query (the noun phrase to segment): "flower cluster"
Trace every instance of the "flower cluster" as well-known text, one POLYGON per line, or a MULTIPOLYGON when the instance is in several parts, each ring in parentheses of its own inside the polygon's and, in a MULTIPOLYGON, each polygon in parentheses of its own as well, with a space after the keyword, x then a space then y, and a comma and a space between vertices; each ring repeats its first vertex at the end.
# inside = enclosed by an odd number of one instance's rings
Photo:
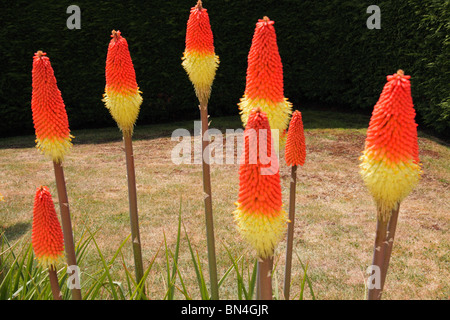
POLYGON ((52 197, 47 187, 43 186, 37 189, 34 202, 32 230, 32 244, 36 257, 40 264, 45 267, 56 266, 56 264, 64 258, 64 239, 62 230, 58 219, 56 213, 52 197))
POLYGON ((271 129, 279 130, 280 144, 280 150, 283 146, 286 138, 285 130, 288 128, 289 118, 292 111, 292 105, 284 96, 283 69, 280 55, 278 50, 274 22, 267 17, 265 17, 257 22, 248 58, 248 63, 245 93, 238 105, 240 110, 241 118, 244 126, 246 126, 250 114, 253 109, 258 107, 267 114, 271 129))
POLYGON ((419 181, 421 170, 418 150, 417 125, 415 121, 415 112, 411 95, 410 76, 405 76, 401 69, 397 73, 389 76, 378 101, 374 108, 367 133, 364 152, 360 158, 361 162, 360 167, 362 177, 377 205, 380 220, 387 221, 392 210, 397 208, 398 204, 409 194, 419 181))
POLYGON ((62 162, 65 156, 72 146, 71 141, 73 137, 70 134, 67 112, 60 92, 57 86, 57 82, 49 59, 44 52, 39 51, 34 54, 33 60, 32 77, 32 96, 31 105, 37 145, 36 146, 41 152, 48 156, 54 161, 58 163, 62 162))
POLYGON ((107 56, 105 72, 106 78, 106 83, 105 92, 103 100, 107 108, 123 133, 131 135, 140 110, 140 106, 143 100, 136 81, 136 76, 133 64, 131 58, 126 39, 121 36, 121 32, 113 30, 111 36, 112 38, 109 44, 107 56))
POLYGON ((199 0, 196 6, 191 9, 189 18, 187 23, 186 44, 182 59, 182 65, 186 71, 195 89, 196 94, 202 106, 207 105, 211 92, 211 88, 219 63, 219 59, 214 50, 213 38, 213 34, 211 29, 209 17, 206 9, 202 7, 202 2, 199 0))
POLYGON ((304 131, 302 119, 302 115, 300 111, 296 110, 292 115, 287 136, 285 152, 285 161, 288 166, 296 166, 298 165, 303 166, 305 161, 306 155, 306 151, 304 131))
POLYGON ((239 193, 236 210, 234 212, 234 216, 240 231, 243 236, 256 250, 259 257, 264 258, 272 256, 276 245, 281 240, 287 227, 287 214, 283 209, 279 170, 277 157, 272 157, 275 152, 273 144, 269 122, 266 114, 258 108, 250 113, 246 128, 244 132, 244 149, 239 170, 239 193), (260 145, 260 139, 265 139, 268 152, 264 155, 264 151, 254 147, 260 145), (276 167, 276 171, 271 174, 262 174, 262 171, 272 166, 276 167), (262 157, 269 157, 272 161, 276 161, 275 166, 262 157), (256 158, 256 162, 251 160, 256 158))

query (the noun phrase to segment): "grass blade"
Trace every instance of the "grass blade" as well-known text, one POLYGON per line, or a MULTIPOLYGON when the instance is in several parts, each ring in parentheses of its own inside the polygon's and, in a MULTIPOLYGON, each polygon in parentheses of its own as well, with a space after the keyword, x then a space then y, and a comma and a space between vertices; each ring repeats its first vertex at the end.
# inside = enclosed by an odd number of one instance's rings
POLYGON ((154 256, 149 265, 145 271, 142 278, 140 282, 138 283, 136 288, 131 296, 132 299, 147 299, 147 298, 144 293, 145 286, 144 285, 149 273, 150 272, 161 249, 162 244, 161 244, 154 256))
POLYGON ((242 260, 243 256, 242 254, 236 261, 233 257, 231 253, 227 247, 225 245, 225 248, 229 257, 233 264, 233 266, 236 272, 238 289, 238 299, 241 300, 245 297, 246 300, 249 300, 253 297, 246 291, 245 286, 241 272, 239 272, 239 267, 237 262, 242 261, 242 269, 243 269, 243 262, 242 260))
MULTIPOLYGON (((189 250, 191 255, 191 259, 194 265, 194 269, 196 273, 197 279, 198 284, 202 300, 209 300, 209 294, 208 294, 206 286, 200 265, 200 261, 197 262, 196 258, 191 245, 190 240, 185 227, 183 223, 183 226, 188 244, 189 250)), ((198 258, 198 253, 197 256, 198 258)))
POLYGON ((307 269, 300 258, 300 257, 296 251, 296 255, 299 261, 304 272, 304 279, 305 277, 308 284, 310 290, 311 296, 313 300, 316 300, 312 285, 311 281, 308 275, 307 274, 307 269))
POLYGON ((299 300, 303 300, 303 295, 305 287, 305 285, 307 277, 307 271, 308 265, 306 265, 304 269, 304 274, 302 279, 300 291, 300 295, 299 300))

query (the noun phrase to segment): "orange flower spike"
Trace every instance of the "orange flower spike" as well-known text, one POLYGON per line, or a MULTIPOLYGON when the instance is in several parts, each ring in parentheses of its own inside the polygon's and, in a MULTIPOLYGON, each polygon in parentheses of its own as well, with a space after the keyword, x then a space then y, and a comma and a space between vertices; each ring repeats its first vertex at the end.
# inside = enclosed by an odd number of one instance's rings
POLYGON ((247 82, 245 93, 250 99, 258 98, 276 102, 281 102, 284 98, 283 69, 280 55, 279 54, 274 26, 274 21, 271 21, 268 17, 264 17, 264 19, 260 19, 256 25, 256 29, 253 38, 253 40, 248 59, 247 82))
POLYGON ((306 155, 305 138, 301 112, 297 110, 293 114, 291 119, 287 136, 286 146, 285 151, 285 161, 288 166, 295 166, 299 165, 303 166, 305 161, 306 155))
POLYGON ((143 100, 137 84, 135 71, 126 39, 121 36, 121 32, 113 30, 108 48, 105 72, 106 80, 105 92, 103 101, 121 130, 126 134, 131 135, 140 110, 140 106, 143 100))
POLYGON ((186 45, 182 60, 182 65, 186 71, 195 89, 196 95, 202 105, 206 105, 210 97, 212 84, 219 64, 219 57, 215 54, 213 40, 213 34, 211 29, 209 17, 207 9, 203 8, 201 0, 199 0, 196 6, 191 9, 189 18, 187 24, 186 40, 185 41, 186 45))
POLYGON ((54 161, 58 163, 62 162, 65 156, 72 146, 71 140, 74 138, 70 134, 68 118, 63 100, 60 92, 57 86, 57 82, 49 59, 44 52, 39 51, 34 54, 33 60, 32 77, 32 96, 31 105, 36 138, 36 147, 44 154, 48 156, 54 161))
POLYGON ((45 267, 56 266, 56 264, 64 258, 64 241, 63 234, 55 209, 51 194, 50 193, 48 187, 42 186, 37 189, 34 202, 32 232, 32 245, 37 259, 40 264, 45 267))
MULTIPOLYGON (((259 112, 254 112, 251 116, 251 120, 246 127, 247 135, 245 138, 245 151, 243 161, 239 171, 241 176, 246 179, 241 179, 242 187, 239 193, 239 197, 238 202, 243 203, 248 201, 248 205, 242 205, 248 211, 261 213, 255 208, 260 205, 269 212, 276 212, 280 211, 282 205, 281 198, 281 186, 279 180, 279 171, 271 175, 261 175, 261 169, 268 168, 272 165, 278 168, 278 163, 268 163, 262 164, 261 157, 257 155, 252 157, 250 153, 254 149, 259 148, 260 144, 259 139, 267 138, 267 148, 271 151, 271 135, 270 128, 265 113, 259 112), (252 146, 252 139, 248 134, 250 130, 255 130, 256 136, 254 140, 255 146, 252 146), (268 197, 267 194, 273 194, 275 197, 268 197), (253 157, 257 163, 253 163, 253 157)), ((258 150, 258 154, 266 151, 258 150)), ((277 161, 276 157, 273 157, 272 161, 277 161)))
POLYGON ((408 195, 418 182, 421 172, 417 135, 417 125, 415 121, 415 112, 411 95, 410 76, 405 76, 401 69, 397 73, 389 76, 378 101, 374 108, 367 132, 365 147, 360 166, 363 179, 378 206, 379 219, 385 221, 389 219, 391 211, 408 195))
POLYGON ((209 16, 206 9, 202 7, 202 2, 198 1, 197 5, 191 9, 190 14, 187 25, 186 41, 186 45, 185 52, 195 52, 207 55, 210 54, 214 54, 213 34, 211 28, 210 23, 209 16))
POLYGON ((245 92, 243 97, 238 105, 240 112, 243 125, 246 126, 250 112, 256 107, 260 107, 267 114, 271 128, 279 130, 280 141, 279 142, 282 149, 286 138, 285 131, 289 122, 289 117, 292 112, 292 105, 284 96, 283 68, 277 44, 274 22, 267 17, 265 17, 257 22, 248 58, 248 63, 245 92))
POLYGON ((237 204, 237 208, 233 213, 239 229, 244 238, 256 249, 259 257, 266 258, 273 255, 274 249, 283 236, 286 229, 288 220, 286 212, 283 210, 279 170, 277 158, 273 156, 275 151, 273 147, 270 127, 266 114, 259 109, 251 112, 244 134, 244 145, 239 172, 239 192, 237 204), (260 139, 267 139, 267 149, 272 151, 260 150, 260 139), (270 162, 263 158, 263 154, 270 158, 270 162), (263 170, 268 170, 264 174, 263 170))

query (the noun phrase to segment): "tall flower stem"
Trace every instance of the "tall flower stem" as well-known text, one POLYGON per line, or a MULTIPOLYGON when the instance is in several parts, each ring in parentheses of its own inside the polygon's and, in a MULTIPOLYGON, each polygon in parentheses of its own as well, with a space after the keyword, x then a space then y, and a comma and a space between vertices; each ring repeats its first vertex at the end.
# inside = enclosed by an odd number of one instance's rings
POLYGON ((129 210, 131 230, 133 252, 134 256, 136 280, 138 284, 139 284, 143 277, 143 263, 141 245, 139 227, 137 203, 137 194, 135 172, 133 149, 132 142, 132 138, 130 133, 124 132, 123 138, 124 142, 126 158, 126 162, 128 183, 129 205, 129 210))
POLYGON ((211 92, 211 88, 219 62, 219 58, 215 54, 213 37, 207 9, 203 8, 201 0, 198 0, 196 6, 191 8, 186 31, 185 49, 182 60, 182 65, 189 77, 194 87, 196 95, 200 104, 200 108, 202 128, 202 166, 206 227, 207 244, 211 291, 211 299, 215 300, 219 300, 216 260, 214 238, 211 185, 209 159, 209 155, 204 153, 209 143, 209 138, 207 133, 208 127, 208 115, 207 106, 211 92))
POLYGON ((289 300, 290 292, 291 273, 292 265, 293 236, 295 216, 295 206, 296 190, 297 170, 297 166, 295 165, 291 167, 290 191, 289 206, 289 217, 290 223, 288 224, 287 237, 286 258, 285 267, 284 290, 284 296, 286 300, 289 300))
MULTIPOLYGON (((69 205, 63 168, 60 162, 53 161, 56 184, 57 190, 60 209, 62 229, 63 229, 65 250, 67 255, 67 259, 69 266, 77 266, 73 236, 72 226, 70 214, 69 205)), ((74 287, 72 290, 72 296, 73 300, 81 300, 81 289, 74 287)))
POLYGON ((287 227, 288 215, 283 209, 278 159, 275 155, 274 147, 268 118, 266 113, 259 108, 255 108, 250 115, 244 133, 243 151, 241 155, 239 170, 239 188, 238 201, 235 203, 237 207, 233 214, 241 234, 256 251, 258 259, 257 299, 271 300, 272 296, 271 274, 275 247, 284 236, 287 227), (256 147, 261 146, 261 141, 265 142, 264 150, 271 150, 270 162, 263 158, 263 151, 258 152, 256 147))
POLYGON ((383 290, 386 278, 392 252, 396 228, 398 219, 400 204, 398 204, 397 208, 392 210, 391 217, 388 224, 387 234, 385 244, 386 248, 385 249, 385 254, 383 267, 381 270, 381 290, 383 290))
POLYGON ((52 293, 54 301, 55 300, 62 300, 62 298, 59 285, 56 269, 52 264, 49 268, 49 277, 51 288, 52 293))
POLYGON ((110 112, 123 134, 124 145, 126 158, 127 177, 128 183, 129 209, 133 252, 135 264, 135 269, 136 281, 138 286, 143 278, 143 265, 138 216, 136 183, 132 139, 133 131, 140 109, 143 100, 137 84, 135 71, 129 50, 128 43, 126 39, 122 36, 120 31, 113 30, 108 48, 105 71, 106 82, 104 98, 105 106, 110 112))
POLYGON ((375 287, 369 287, 368 294, 368 300, 377 300, 381 298, 392 250, 400 203, 404 200, 419 182, 422 170, 419 155, 416 115, 412 99, 410 77, 404 74, 403 70, 399 70, 395 73, 386 77, 387 81, 378 101, 374 107, 367 132, 364 151, 361 157, 360 172, 365 183, 377 206, 377 229, 374 254, 373 265, 379 268, 375 287))
MULTIPOLYGON (((385 261, 385 255, 386 247, 385 245, 387 229, 387 221, 378 220, 377 225, 375 241, 373 255, 372 266, 379 268, 380 273, 380 279, 376 279, 374 285, 368 289, 368 293, 367 300, 380 300, 382 292, 381 280, 382 276, 381 276, 385 261)), ((373 272, 377 273, 377 270, 373 270, 373 272)))
POLYGON ((211 290, 211 297, 214 301, 219 299, 218 285, 217 268, 215 248, 215 242, 213 221, 212 202, 211 180, 210 173, 209 154, 205 150, 209 144, 208 127, 208 117, 207 104, 203 102, 200 106, 202 129, 202 160, 203 182, 204 200, 205 210, 207 245, 211 290))
POLYGON ((272 300, 272 275, 273 257, 268 257, 266 258, 259 258, 258 263, 258 278, 257 299, 260 300, 272 300))

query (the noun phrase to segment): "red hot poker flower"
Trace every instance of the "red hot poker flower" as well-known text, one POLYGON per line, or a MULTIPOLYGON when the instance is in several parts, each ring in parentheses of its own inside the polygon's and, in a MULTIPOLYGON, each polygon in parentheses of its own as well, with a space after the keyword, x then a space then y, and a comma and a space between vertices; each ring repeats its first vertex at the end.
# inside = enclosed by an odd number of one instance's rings
POLYGON ((259 109, 251 112, 244 134, 245 148, 242 157, 239 172, 239 193, 236 210, 234 212, 234 216, 242 235, 256 250, 259 257, 266 258, 272 256, 276 245, 281 239, 286 229, 288 220, 287 215, 283 208, 278 162, 277 158, 273 156, 275 152, 273 147, 270 127, 266 114, 259 109), (277 168, 269 174, 264 174, 263 170, 273 166, 277 168), (268 150, 261 150, 260 145, 266 145, 268 150), (261 144, 261 139, 267 140, 265 144, 261 144), (266 158, 271 158, 270 163, 266 158))
POLYGON ((64 103, 60 92, 58 88, 54 72, 49 59, 44 52, 39 51, 34 54, 33 60, 32 79, 32 98, 31 105, 36 136, 37 148, 43 153, 51 157, 53 161, 58 163, 62 162, 65 155, 70 149, 72 145, 71 140, 73 138, 70 134, 68 119, 64 103))
POLYGON ((215 54, 213 40, 213 35, 207 10, 202 7, 202 2, 199 0, 196 6, 191 9, 189 18, 187 24, 186 40, 185 41, 186 46, 182 59, 182 65, 189 77, 194 87, 197 96, 202 106, 206 105, 210 97, 212 84, 219 64, 219 57, 215 54))
POLYGON ((264 99, 273 102, 284 102, 283 68, 280 55, 278 49, 275 30, 273 26, 275 22, 264 16, 264 19, 259 19, 256 26, 248 58, 247 81, 245 92, 246 97, 250 99, 264 99))
POLYGON ((105 72, 106 81, 105 92, 103 102, 124 134, 131 135, 140 110, 141 105, 143 100, 136 79, 135 71, 126 39, 121 36, 121 32, 113 30, 108 48, 105 72))
POLYGON ((275 130, 279 130, 279 137, 280 149, 283 149, 286 137, 285 132, 289 122, 289 117, 292 111, 292 105, 284 96, 283 68, 278 48, 276 35, 274 25, 275 22, 266 17, 257 21, 248 58, 248 62, 245 93, 238 105, 240 112, 243 125, 246 126, 249 115, 254 108, 258 107, 267 114, 271 129, 275 130))
POLYGON ((55 209, 51 194, 50 193, 48 187, 42 186, 37 189, 34 202, 32 232, 32 244, 36 257, 41 265, 46 267, 55 266, 64 256, 64 239, 63 234, 55 209))
POLYGON ((301 112, 297 110, 293 114, 291 119, 287 136, 285 151, 285 160, 287 165, 291 166, 295 166, 299 165, 303 166, 306 156, 306 152, 304 131, 301 112))
POLYGON ((213 34, 211 28, 209 17, 206 9, 202 7, 201 1, 198 1, 197 5, 191 9, 190 14, 187 25, 186 42, 185 52, 194 52, 205 55, 214 54, 213 34))
POLYGON ((411 95, 410 76, 406 76, 400 69, 397 73, 389 76, 378 101, 375 105, 369 125, 364 151, 361 157, 360 172, 365 183, 377 204, 379 216, 379 220, 388 221, 392 210, 397 208, 398 204, 407 196, 418 183, 421 172, 421 166, 419 160, 417 133, 417 125, 415 121, 415 112, 411 95))

